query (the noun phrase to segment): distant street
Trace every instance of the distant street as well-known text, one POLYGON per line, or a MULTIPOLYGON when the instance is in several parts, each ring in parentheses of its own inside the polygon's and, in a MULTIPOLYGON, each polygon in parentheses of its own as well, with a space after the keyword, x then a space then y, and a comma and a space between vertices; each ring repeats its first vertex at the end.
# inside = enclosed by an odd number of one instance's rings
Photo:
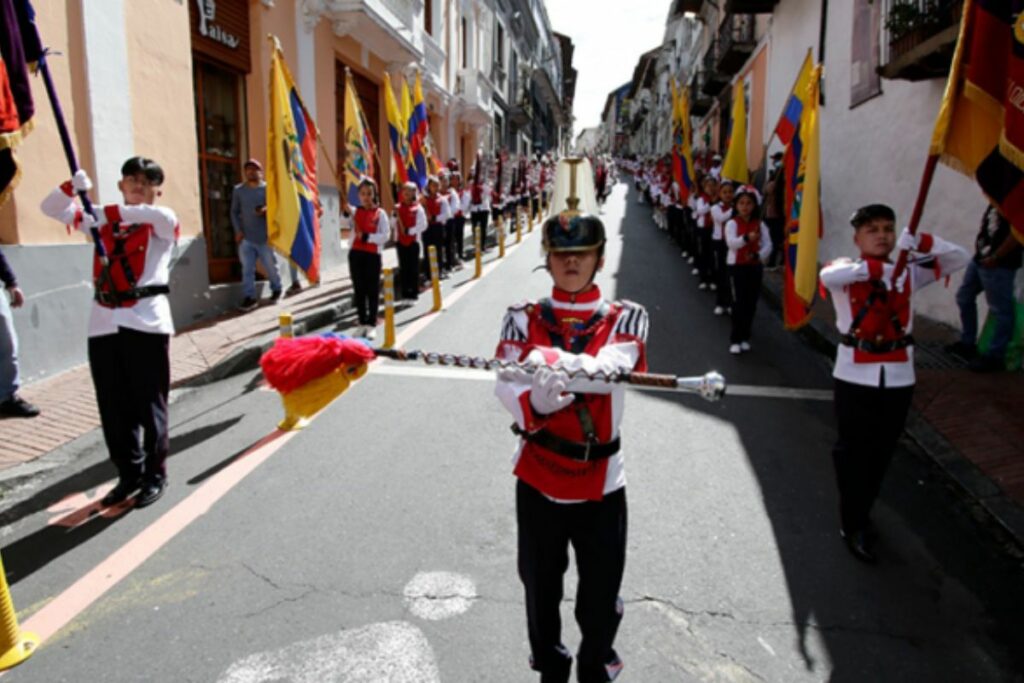
MULTIPOLYGON (((180 681, 242 683, 531 681, 522 592, 517 575, 511 419, 493 396, 493 381, 470 374, 389 363, 376 367, 301 432, 267 440, 281 416, 280 399, 253 372, 185 393, 172 406, 171 486, 163 499, 146 510, 88 516, 113 475, 98 431, 68 446, 85 454, 19 498, 3 500, 3 559, 23 627, 63 625, 28 662, 5 676, 9 681, 180 681)), ((730 396, 716 405, 691 396, 630 392, 623 431, 630 511, 624 618, 616 646, 626 665, 620 681, 651 683, 682 681, 980 682, 1021 680, 1024 661, 1024 580, 1015 566, 910 446, 897 454, 876 512, 882 562, 874 568, 855 562, 839 539, 830 448, 835 437, 830 401, 730 396)), ((713 304, 630 187, 617 184, 602 216, 611 237, 601 284, 606 296, 639 301, 650 310, 650 370, 693 376, 717 368, 730 383, 820 390, 832 387, 826 360, 783 329, 777 313, 761 302, 749 355, 728 354, 728 318, 712 315, 713 304)), ((549 291, 537 230, 475 284, 471 265, 446 282, 447 310, 428 319, 429 296, 399 315, 398 334, 407 347, 488 356, 494 351, 505 306, 549 291)), ((571 567, 563 612, 566 645, 574 649, 579 639, 570 604, 575 584, 571 567)))

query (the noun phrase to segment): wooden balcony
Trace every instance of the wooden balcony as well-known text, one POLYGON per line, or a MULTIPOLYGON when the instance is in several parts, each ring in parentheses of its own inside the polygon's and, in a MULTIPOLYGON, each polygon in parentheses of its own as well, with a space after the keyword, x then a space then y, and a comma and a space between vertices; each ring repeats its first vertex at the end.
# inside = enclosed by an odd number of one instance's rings
MULTIPOLYGON (((917 13, 912 19, 904 20, 896 33, 890 22, 886 20, 886 28, 883 32, 883 64, 878 69, 878 73, 884 78, 914 81, 947 77, 958 37, 963 4, 961 0, 918 0, 917 13)), ((894 7, 890 6, 886 16, 891 18, 894 7)))
POLYGON ((703 91, 703 84, 705 79, 703 71, 699 71, 695 76, 692 83, 689 86, 689 94, 690 112, 692 116, 698 117, 702 117, 709 112, 714 102, 713 97, 703 91))
POLYGON ((717 66, 719 58, 717 41, 714 41, 709 47, 703 58, 703 69, 701 70, 702 78, 700 88, 701 92, 709 96, 713 97, 719 94, 728 84, 730 79, 728 75, 720 71, 717 66))

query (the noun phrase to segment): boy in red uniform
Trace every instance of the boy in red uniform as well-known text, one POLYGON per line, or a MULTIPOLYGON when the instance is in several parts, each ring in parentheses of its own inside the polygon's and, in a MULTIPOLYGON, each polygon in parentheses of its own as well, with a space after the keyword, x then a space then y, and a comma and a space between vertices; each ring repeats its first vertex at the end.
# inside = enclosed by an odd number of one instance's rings
POLYGON ((394 211, 392 219, 394 233, 397 237, 396 247, 399 265, 399 285, 400 298, 409 301, 416 301, 419 295, 420 253, 421 235, 426 231, 427 225, 426 213, 423 207, 417 200, 417 185, 412 182, 407 182, 402 185, 400 193, 400 202, 394 211))
POLYGON ((876 561, 869 515, 907 417, 915 382, 912 329, 913 318, 912 297, 917 290, 966 266, 970 257, 963 248, 928 233, 911 234, 906 228, 896 239, 894 211, 886 205, 874 204, 860 208, 850 219, 855 230, 853 240, 861 254, 857 260, 842 258, 828 264, 820 273, 821 282, 830 292, 836 313, 836 324, 841 335, 833 375, 835 379, 834 405, 837 417, 838 438, 833 453, 840 502, 841 534, 849 551, 860 560, 870 563, 876 561), (891 282, 894 267, 889 258, 895 247, 910 252, 907 268, 895 283, 891 282))
POLYGON ((623 385, 574 377, 577 373, 644 371, 648 318, 644 308, 632 302, 607 302, 593 279, 603 265, 605 234, 601 221, 593 215, 566 212, 548 219, 542 228, 547 267, 555 283, 551 298, 510 308, 504 318, 497 357, 534 364, 539 368, 532 374, 519 370, 501 371, 495 393, 516 419, 512 429, 521 439, 515 458, 519 575, 524 585, 532 668, 541 673, 542 683, 568 682, 573 659, 561 641, 560 605, 570 544, 574 550, 580 576, 574 612, 583 637, 577 655, 577 678, 582 682, 613 681, 623 666, 612 646, 624 607, 619 595, 626 554, 626 512, 625 479, 619 436, 624 400, 623 385))
POLYGON ((104 272, 98 255, 94 255, 94 299, 88 327, 88 356, 104 438, 111 459, 118 471, 118 483, 103 499, 104 506, 122 503, 138 490, 135 507, 147 506, 161 497, 167 485, 165 462, 169 452, 168 423, 168 398, 170 379, 169 338, 175 331, 168 297, 171 255, 179 234, 179 223, 172 209, 154 204, 164 180, 163 170, 152 158, 132 157, 123 164, 118 185, 124 203, 97 207, 98 220, 75 203, 76 192, 88 192, 93 185, 83 169, 48 195, 40 207, 45 215, 87 233, 96 225, 110 264, 104 272))

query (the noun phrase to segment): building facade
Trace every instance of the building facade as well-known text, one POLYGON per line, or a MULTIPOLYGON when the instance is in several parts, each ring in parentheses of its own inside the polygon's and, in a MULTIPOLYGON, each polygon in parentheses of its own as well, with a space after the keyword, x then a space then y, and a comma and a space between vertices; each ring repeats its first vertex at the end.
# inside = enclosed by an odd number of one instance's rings
MULTIPOLYGON (((49 60, 81 163, 93 178, 100 203, 119 202, 117 183, 122 162, 135 153, 154 158, 164 167, 167 179, 160 200, 178 213, 182 230, 172 265, 171 296, 176 326, 180 328, 233 307, 240 298, 240 269, 229 219, 230 196, 247 158, 266 159, 270 46, 267 34, 276 35, 304 102, 319 129, 318 176, 322 206, 322 267, 329 270, 345 261, 339 234, 339 184, 331 171, 344 165, 343 107, 348 69, 380 153, 378 176, 391 177, 391 161, 382 83, 386 72, 396 84, 421 72, 433 141, 442 160, 455 159, 468 169, 479 148, 487 149, 507 130, 498 103, 508 97, 510 82, 494 82, 496 29, 513 7, 501 7, 503 0, 148 0, 83 0, 65 3, 37 3, 38 25, 45 44, 58 53, 49 60)), ((24 174, 12 200, 0 208, 0 242, 28 296, 28 304, 14 315, 22 345, 22 373, 27 382, 84 362, 86 322, 91 298, 92 247, 85 239, 44 218, 37 209, 42 198, 69 175, 41 82, 33 82, 37 127, 17 150, 24 174)), ((524 150, 556 148, 565 124, 561 52, 541 2, 515 3, 519 16, 515 37, 539 110, 546 112, 511 132, 524 150), (532 26, 529 42, 521 34, 532 26)), ((386 190, 382 201, 388 209, 393 201, 386 190)))
MULTIPOLYGON (((897 0, 718 0, 673 0, 669 5, 665 35, 652 80, 641 67, 652 53, 642 56, 632 82, 631 107, 629 151, 656 156, 670 151, 664 94, 672 75, 687 86, 694 131, 693 147, 697 159, 725 151, 730 132, 730 117, 737 84, 741 84, 748 114, 746 147, 748 163, 755 182, 763 179, 769 154, 782 149, 773 132, 807 53, 825 65, 821 114, 822 206, 825 226, 818 257, 823 262, 852 252, 849 216, 858 206, 879 201, 893 206, 901 224, 908 221, 918 189, 957 34, 961 3, 950 0, 913 0, 914 8, 926 18, 928 36, 894 35, 900 27, 887 19, 897 0), (637 117, 656 119, 657 134, 650 136, 651 124, 637 117)), ((967 247, 971 246, 987 201, 972 181, 940 165, 921 225, 967 247)), ((958 311, 953 296, 958 279, 955 275, 948 286, 924 290, 917 311, 931 318, 957 325, 958 311)))

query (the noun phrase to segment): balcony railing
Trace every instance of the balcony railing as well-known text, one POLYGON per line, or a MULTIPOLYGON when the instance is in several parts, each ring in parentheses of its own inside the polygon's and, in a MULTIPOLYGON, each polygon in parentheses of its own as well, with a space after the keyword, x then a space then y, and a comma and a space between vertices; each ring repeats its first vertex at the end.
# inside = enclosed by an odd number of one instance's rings
POLYGON ((769 13, 773 12, 779 0, 726 0, 724 4, 724 10, 729 13, 744 13, 748 14, 769 13))
POLYGON ((713 41, 704 55, 702 62, 703 70, 702 68, 703 79, 701 83, 701 91, 710 96, 714 96, 721 92, 729 82, 729 76, 718 69, 719 53, 718 45, 717 41, 713 41))
POLYGON ((746 62, 756 47, 755 28, 755 19, 753 15, 745 14, 727 14, 719 29, 717 42, 718 46, 717 65, 718 70, 730 76, 736 73, 746 62))
POLYGON ((881 45, 883 65, 877 70, 884 78, 911 80, 912 81, 944 77, 948 74, 958 35, 964 0, 886 0, 883 9, 883 21, 881 45))

